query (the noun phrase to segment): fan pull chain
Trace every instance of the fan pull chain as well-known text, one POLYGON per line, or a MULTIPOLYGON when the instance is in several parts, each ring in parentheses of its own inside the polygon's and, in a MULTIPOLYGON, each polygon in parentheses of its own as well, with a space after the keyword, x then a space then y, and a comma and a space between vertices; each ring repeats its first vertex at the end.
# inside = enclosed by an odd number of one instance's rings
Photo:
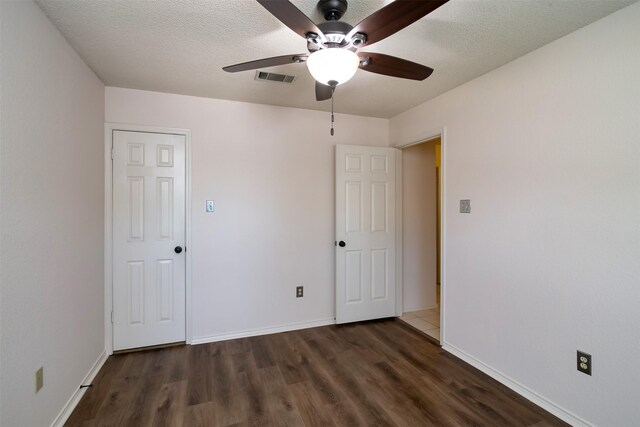
POLYGON ((334 92, 332 89, 332 94, 331 101, 332 99, 331 116, 331 127, 330 132, 331 136, 334 136, 334 113, 334 92))
POLYGON ((337 81, 331 80, 328 83, 331 89, 331 127, 330 132, 331 136, 334 136, 334 120, 335 122, 334 115, 334 99, 335 89, 338 83, 337 81))

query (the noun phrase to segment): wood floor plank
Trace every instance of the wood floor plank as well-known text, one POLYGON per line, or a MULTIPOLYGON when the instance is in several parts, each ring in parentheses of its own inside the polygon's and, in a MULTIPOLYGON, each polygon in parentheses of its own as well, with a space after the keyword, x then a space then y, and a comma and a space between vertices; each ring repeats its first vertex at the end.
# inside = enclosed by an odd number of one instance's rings
POLYGON ((233 360, 233 368, 236 373, 236 379, 239 389, 239 398, 240 404, 245 415, 244 424, 253 425, 267 425, 269 418, 269 411, 267 405, 266 391, 258 370, 252 352, 247 353, 239 353, 232 356, 233 360))
POLYGON ((162 385, 156 401, 156 411, 155 411, 152 425, 155 427, 181 427, 184 419, 184 410, 186 406, 187 394, 187 381, 167 383, 162 385))
MULTIPOLYGON (((385 363, 394 367, 394 376, 386 378, 378 378, 378 381, 395 380, 396 375, 400 383, 412 387, 404 391, 406 399, 415 399, 415 390, 429 390, 428 394, 420 392, 421 405, 428 405, 432 408, 431 412, 439 419, 442 424, 451 425, 465 425, 474 424, 471 420, 480 418, 464 405, 456 405, 452 399, 450 387, 450 379, 431 368, 434 363, 429 361, 430 357, 438 354, 440 350, 431 345, 421 347, 424 341, 420 335, 419 342, 404 341, 399 345, 389 341, 390 337, 386 335, 386 331, 382 334, 377 334, 375 328, 369 328, 361 332, 364 335, 370 334, 377 346, 385 355, 385 363), (412 349, 411 353, 407 352, 405 345, 412 349), (441 408, 448 408, 442 412, 441 408)), ((397 381, 391 381, 392 388, 397 381)), ((398 331, 394 331, 395 338, 398 331)), ((490 424, 490 420, 483 420, 490 424)))
MULTIPOLYGON (((371 395, 375 390, 368 387, 363 387, 351 370, 351 365, 346 364, 335 356, 329 357, 322 355, 315 360, 320 368, 330 376, 341 390, 347 390, 350 392, 345 396, 355 407, 360 419, 362 419, 366 425, 386 426, 390 426, 394 425, 391 418, 386 412, 375 400, 371 399, 371 395)), ((315 339, 308 342, 312 351, 316 349, 315 343, 319 341, 315 339)))
POLYGON ((125 361, 121 369, 111 385, 108 394, 101 405, 95 418, 103 426, 130 426, 134 425, 131 419, 132 405, 139 393, 139 386, 144 380, 145 373, 153 363, 153 355, 140 353, 136 353, 129 356, 125 361))
POLYGON ((251 351, 250 342, 250 338, 241 338, 239 339, 230 340, 226 341, 229 351, 233 354, 242 353, 251 351))
MULTIPOLYGON (((538 419, 534 413, 523 407, 514 407, 519 404, 511 396, 508 402, 495 402, 505 394, 495 393, 494 380, 489 379, 482 382, 477 381, 477 376, 470 375, 466 369, 461 371, 458 376, 459 385, 452 386, 451 381, 447 379, 444 369, 452 360, 443 360, 439 370, 432 369, 432 366, 439 366, 431 361, 429 355, 422 353, 414 347, 411 351, 401 348, 397 350, 403 357, 392 360, 400 375, 408 375, 412 378, 416 379, 431 391, 430 396, 434 398, 439 398, 440 402, 437 407, 447 403, 451 407, 456 409, 448 415, 456 415, 451 421, 457 424, 466 423, 473 417, 487 424, 493 423, 497 425, 527 425, 538 419), (493 410, 494 406, 504 408, 500 413, 493 410), (443 386, 448 390, 443 392, 443 386)), ((378 327, 373 327, 369 331, 383 342, 388 342, 388 336, 378 327)))
POLYGON ((330 427, 336 425, 330 412, 325 409, 325 405, 321 400, 313 384, 308 380, 303 382, 299 382, 289 385, 289 388, 296 401, 296 405, 305 426, 314 427, 330 427))
POLYGON ((167 357, 164 362, 164 365, 167 369, 167 375, 166 382, 176 382, 186 380, 188 379, 187 375, 188 371, 188 360, 184 356, 185 352, 188 351, 187 346, 174 346, 166 349, 167 357))
POLYGON ((260 369, 260 375, 264 384, 266 393, 266 403, 269 409, 271 424, 274 425, 291 427, 300 426, 305 426, 295 402, 279 369, 277 366, 260 369))
POLYGON ((188 386, 187 396, 188 406, 211 401, 210 378, 211 374, 209 362, 210 356, 208 343, 201 345, 189 346, 186 352, 185 356, 187 360, 187 376, 188 386))
POLYGON ((214 408, 213 402, 206 402, 199 404, 186 406, 183 421, 183 426, 194 427, 209 427, 215 425, 214 408))
MULTIPOLYGON (((322 403, 327 411, 331 412, 337 425, 364 425, 363 421, 359 416, 357 410, 353 404, 348 398, 349 390, 341 390, 339 386, 335 384, 336 379, 331 377, 321 366, 320 360, 321 356, 314 353, 304 341, 299 343, 298 351, 300 352, 302 360, 301 367, 313 385, 319 396, 322 403)), ((313 340, 313 335, 309 335, 313 340)))
POLYGON ((273 366, 275 364, 271 349, 270 340, 269 336, 259 336, 250 341, 250 345, 254 359, 258 368, 263 368, 273 366))
POLYGON ((278 351, 275 356, 277 364, 287 384, 292 384, 309 380, 302 367, 304 361, 304 357, 298 349, 303 341, 295 339, 296 334, 284 334, 275 334, 271 337, 273 344, 276 348, 287 348, 287 351, 278 351))
POLYGON ((86 390, 82 398, 83 405, 77 407, 73 412, 67 421, 66 425, 77 426, 89 426, 98 415, 99 410, 106 400, 112 384, 118 377, 120 371, 125 363, 126 358, 110 357, 105 363, 103 367, 93 380, 93 385, 86 390))
POLYGON ((210 387, 212 391, 212 400, 214 404, 214 415, 215 425, 227 426, 244 421, 245 417, 244 408, 240 397, 241 391, 239 386, 234 377, 232 353, 225 341, 219 343, 215 343, 211 351, 212 356, 211 360, 212 366, 212 381, 210 387))
POLYGON ((330 326, 200 345, 172 347, 111 356, 98 374, 67 422, 67 426, 97 427, 110 426, 208 426, 429 426, 562 426, 566 424, 496 381, 440 348, 424 336, 400 321, 383 320, 336 326, 330 326))

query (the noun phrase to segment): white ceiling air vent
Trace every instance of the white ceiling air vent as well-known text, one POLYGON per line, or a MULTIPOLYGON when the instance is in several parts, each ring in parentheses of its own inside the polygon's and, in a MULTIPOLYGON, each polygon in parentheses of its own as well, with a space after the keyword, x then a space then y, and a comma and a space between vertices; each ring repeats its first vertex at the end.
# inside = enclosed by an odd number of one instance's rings
POLYGON ((282 83, 286 83, 290 84, 294 82, 296 78, 296 76, 273 73, 268 72, 256 70, 255 80, 264 81, 269 81, 282 83))

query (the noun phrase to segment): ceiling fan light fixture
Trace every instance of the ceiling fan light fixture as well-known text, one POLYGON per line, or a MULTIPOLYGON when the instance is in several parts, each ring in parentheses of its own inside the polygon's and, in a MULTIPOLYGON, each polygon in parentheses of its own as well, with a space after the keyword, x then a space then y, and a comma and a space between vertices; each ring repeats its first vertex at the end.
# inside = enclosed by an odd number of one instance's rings
POLYGON ((358 68, 360 60, 356 53, 350 50, 339 48, 325 48, 312 53, 308 58, 306 62, 309 70, 314 79, 320 83, 331 86, 329 82, 337 82, 336 85, 343 84, 354 76, 358 68))

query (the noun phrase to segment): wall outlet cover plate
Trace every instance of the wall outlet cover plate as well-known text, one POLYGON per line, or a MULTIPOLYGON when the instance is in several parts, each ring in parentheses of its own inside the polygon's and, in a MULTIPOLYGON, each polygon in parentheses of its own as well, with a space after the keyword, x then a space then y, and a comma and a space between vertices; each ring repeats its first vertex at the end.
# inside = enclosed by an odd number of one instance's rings
POLYGON ((584 352, 577 350, 577 370, 588 375, 592 376, 592 356, 584 352))
POLYGON ((470 213, 471 209, 471 203, 470 199, 466 199, 464 200, 460 200, 460 213, 470 213))

